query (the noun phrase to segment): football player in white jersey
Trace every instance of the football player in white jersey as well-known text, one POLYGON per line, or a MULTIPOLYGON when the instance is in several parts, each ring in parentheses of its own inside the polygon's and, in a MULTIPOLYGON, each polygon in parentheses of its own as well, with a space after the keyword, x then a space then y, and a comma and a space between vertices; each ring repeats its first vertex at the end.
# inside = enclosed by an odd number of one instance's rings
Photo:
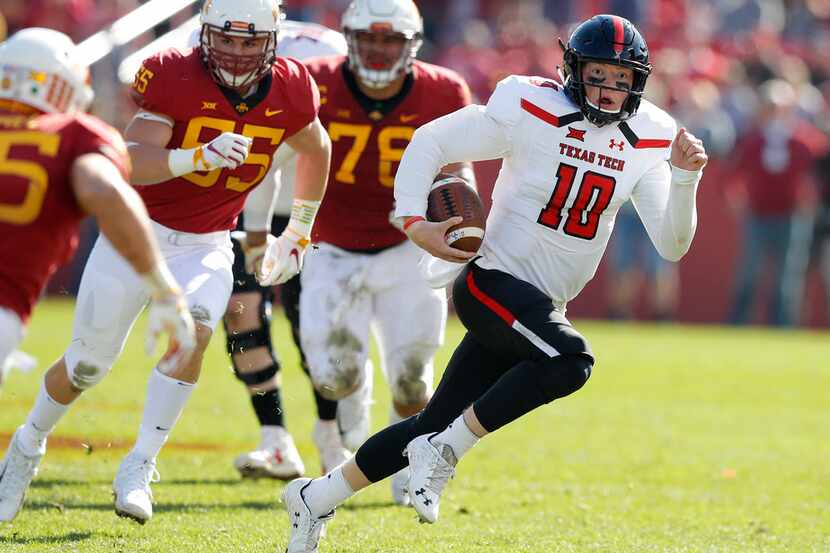
POLYGON ((424 522, 436 522, 441 492, 453 474, 458 461, 479 439, 540 406, 575 392, 587 382, 595 360, 588 343, 565 317, 565 306, 594 275, 613 227, 616 211, 631 198, 661 256, 676 262, 688 251, 696 226, 696 189, 707 158, 701 141, 677 126, 670 116, 641 97, 650 69, 646 41, 629 21, 613 15, 599 15, 580 24, 565 47, 562 84, 547 79, 510 76, 500 83, 486 106, 469 106, 420 128, 405 153, 395 183, 396 215, 407 218, 409 238, 434 256, 450 261, 464 261, 472 255, 446 246, 442 224, 423 221, 429 188, 440 167, 452 162, 503 158, 503 165, 495 187, 485 242, 473 261, 463 266, 454 286, 454 301, 459 316, 468 331, 456 350, 431 401, 421 413, 374 435, 359 449, 355 457, 323 479, 298 479, 289 484, 283 493, 292 528, 287 552, 316 552, 320 533, 336 506, 361 489, 410 465, 410 500, 424 522))
MULTIPOLYGON (((232 233, 234 248, 234 289, 224 319, 228 351, 237 378, 245 384, 261 429, 261 440, 256 449, 239 455, 234 462, 235 467, 244 477, 264 477, 288 480, 303 475, 305 467, 292 438, 285 428, 284 409, 281 400, 279 371, 281 366, 271 341, 271 307, 274 296, 273 286, 261 287, 254 276, 266 249, 268 236, 278 236, 287 225, 291 212, 296 161, 293 150, 283 144, 262 184, 252 191, 247 199, 239 231, 232 233)), ((280 26, 276 55, 300 59, 346 53, 346 41, 341 33, 315 23, 283 21, 280 26)), ((314 440, 320 452, 324 472, 337 466, 352 455, 342 445, 336 418, 338 402, 325 399, 314 389, 318 418, 314 431, 314 440)), ((299 306, 300 278, 296 276, 280 286, 280 299, 292 329, 292 335, 299 351, 303 368, 308 373, 306 361, 299 342, 299 306)), ((198 35, 191 41, 198 42, 198 35)))

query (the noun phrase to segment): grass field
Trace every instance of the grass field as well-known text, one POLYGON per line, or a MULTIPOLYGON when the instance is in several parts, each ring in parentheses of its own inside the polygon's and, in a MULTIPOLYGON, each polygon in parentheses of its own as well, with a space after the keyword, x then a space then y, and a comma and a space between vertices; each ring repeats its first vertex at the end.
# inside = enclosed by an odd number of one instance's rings
MULTIPOLYGON (((433 526, 418 524, 414 511, 393 506, 386 483, 367 489, 340 509, 321 545, 321 553, 428 552, 830 552, 830 333, 784 332, 677 326, 649 326, 584 322, 576 325, 590 339, 598 359, 591 382, 579 393, 537 411, 479 443, 464 459, 443 498, 441 519, 433 526)), ((203 378, 158 462, 163 481, 154 485, 157 515, 143 528, 113 515, 110 482, 139 425, 149 364, 141 349, 143 325, 139 325, 114 373, 78 402, 58 427, 23 511, 12 525, 0 525, 0 552, 282 552, 288 523, 277 502, 282 483, 241 481, 231 468, 234 455, 257 444, 258 430, 241 385, 232 376, 221 335, 211 346, 203 378)), ((319 464, 309 436, 313 422, 310 391, 291 347, 283 353, 287 422, 312 473, 319 464)), ((72 303, 51 301, 40 304, 23 347, 47 366, 68 343, 72 303)), ((4 449, 14 428, 22 422, 40 383, 39 376, 13 373, 0 394, 0 446, 4 449)), ((388 418, 388 393, 379 379, 373 418, 375 428, 388 418)), ((463 329, 453 322, 436 366, 442 367, 463 329)), ((287 329, 280 316, 275 343, 287 345, 287 329)))

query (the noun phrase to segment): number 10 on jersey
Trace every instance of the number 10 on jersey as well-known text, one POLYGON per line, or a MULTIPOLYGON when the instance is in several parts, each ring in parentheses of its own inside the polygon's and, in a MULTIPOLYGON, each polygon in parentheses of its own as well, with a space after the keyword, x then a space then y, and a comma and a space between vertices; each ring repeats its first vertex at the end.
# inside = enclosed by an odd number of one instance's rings
POLYGON ((617 183, 613 177, 589 171, 583 175, 577 193, 571 206, 565 209, 565 204, 571 192, 578 171, 577 167, 561 163, 556 174, 557 180, 552 194, 546 206, 541 212, 537 220, 540 224, 559 231, 563 218, 567 219, 562 229, 565 234, 590 241, 596 236, 601 215, 609 205, 617 183))

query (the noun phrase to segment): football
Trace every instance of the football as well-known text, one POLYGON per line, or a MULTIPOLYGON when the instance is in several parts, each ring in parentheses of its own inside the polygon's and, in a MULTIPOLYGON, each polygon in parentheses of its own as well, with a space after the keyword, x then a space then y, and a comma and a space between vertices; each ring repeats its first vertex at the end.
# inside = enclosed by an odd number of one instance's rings
POLYGON ((476 252, 480 247, 484 236, 486 218, 483 205, 477 191, 464 179, 455 175, 440 173, 434 180, 428 198, 427 219, 432 222, 440 222, 459 215, 463 220, 460 224, 450 227, 446 235, 447 244, 452 247, 469 252, 476 252))

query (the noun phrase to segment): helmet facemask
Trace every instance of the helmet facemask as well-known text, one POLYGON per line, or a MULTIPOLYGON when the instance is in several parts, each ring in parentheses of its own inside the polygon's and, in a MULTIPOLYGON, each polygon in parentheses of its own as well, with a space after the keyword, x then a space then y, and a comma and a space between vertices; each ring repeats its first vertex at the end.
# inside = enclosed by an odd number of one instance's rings
POLYGON ((226 21, 223 27, 203 23, 200 38, 200 46, 203 57, 215 81, 222 86, 235 90, 241 93, 261 79, 269 70, 275 59, 275 51, 277 40, 277 31, 269 31, 255 32, 253 24, 249 24, 243 29, 243 23, 226 21), (252 39, 262 42, 256 54, 238 54, 224 50, 219 42, 224 37, 252 39))
POLYGON ((349 68, 357 74, 363 84, 370 88, 379 89, 388 86, 400 76, 410 72, 416 55, 422 44, 422 37, 420 33, 406 33, 394 31, 391 24, 375 23, 368 29, 355 29, 345 28, 344 32, 348 45, 348 54, 349 68), (402 42, 399 54, 396 59, 383 53, 393 48, 390 44, 384 44, 380 46, 366 45, 363 37, 369 38, 368 35, 380 35, 393 36, 402 42))

